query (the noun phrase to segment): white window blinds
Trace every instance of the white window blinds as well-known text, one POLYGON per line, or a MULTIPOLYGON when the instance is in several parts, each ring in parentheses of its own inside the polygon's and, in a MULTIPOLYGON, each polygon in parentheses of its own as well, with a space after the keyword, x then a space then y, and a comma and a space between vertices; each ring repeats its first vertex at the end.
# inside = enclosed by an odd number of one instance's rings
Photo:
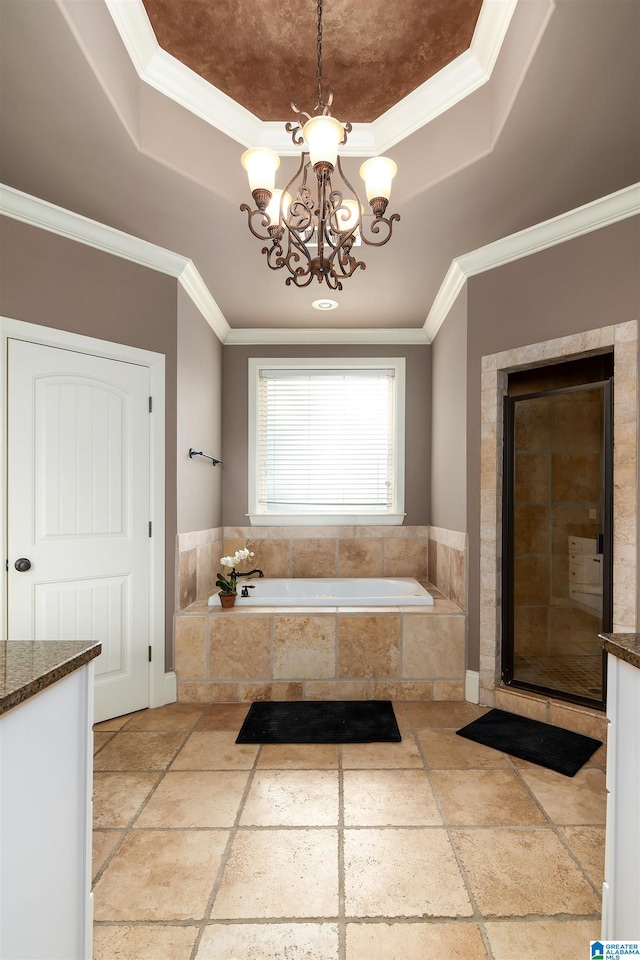
POLYGON ((395 510, 395 438, 396 369, 324 369, 259 369, 257 389, 257 509, 259 513, 389 514, 395 510))

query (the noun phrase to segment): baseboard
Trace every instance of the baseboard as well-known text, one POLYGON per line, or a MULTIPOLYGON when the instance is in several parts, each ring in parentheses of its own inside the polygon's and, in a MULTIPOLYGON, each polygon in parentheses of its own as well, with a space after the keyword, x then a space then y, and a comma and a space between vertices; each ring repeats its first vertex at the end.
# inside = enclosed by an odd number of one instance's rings
POLYGON ((164 675, 163 703, 165 704, 177 702, 177 674, 173 671, 168 671, 164 675))
POLYGON ((465 674, 465 700, 472 703, 479 704, 479 672, 467 670, 465 674))

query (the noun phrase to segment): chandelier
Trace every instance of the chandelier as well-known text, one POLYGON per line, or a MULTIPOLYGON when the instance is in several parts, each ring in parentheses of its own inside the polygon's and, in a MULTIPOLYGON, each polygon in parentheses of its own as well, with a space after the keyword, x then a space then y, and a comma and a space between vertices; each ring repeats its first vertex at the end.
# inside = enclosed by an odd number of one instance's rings
POLYGON ((331 113, 333 94, 331 90, 325 103, 322 98, 322 0, 317 0, 317 101, 312 114, 299 110, 296 100, 290 105, 299 118, 295 123, 287 122, 285 128, 296 146, 305 145, 297 171, 283 190, 275 190, 275 175, 280 163, 279 155, 267 148, 251 148, 242 155, 241 162, 247 173, 256 208, 252 210, 247 203, 239 208, 248 214, 248 227, 254 236, 268 244, 261 249, 271 270, 288 270, 286 284, 305 288, 315 278, 333 290, 342 290, 342 280, 349 277, 359 268, 366 269, 366 264, 354 256, 353 248, 361 242, 370 246, 383 246, 391 238, 393 223, 401 218, 397 213, 385 218, 393 178, 397 170, 396 164, 388 158, 376 157, 366 160, 359 169, 373 216, 369 226, 370 236, 365 235, 361 203, 357 193, 345 176, 337 149, 345 144, 353 125, 340 123, 331 113), (341 181, 337 183, 336 171, 341 181))

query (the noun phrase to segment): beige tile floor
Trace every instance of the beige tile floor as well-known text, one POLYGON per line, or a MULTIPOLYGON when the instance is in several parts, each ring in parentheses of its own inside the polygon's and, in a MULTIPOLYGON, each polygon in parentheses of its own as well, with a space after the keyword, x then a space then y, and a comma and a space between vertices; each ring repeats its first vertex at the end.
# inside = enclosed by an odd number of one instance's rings
POLYGON ((484 711, 465 703, 395 703, 403 740, 398 744, 241 747, 233 742, 248 706, 176 704, 101 723, 95 728, 94 851, 94 960, 427 960, 584 960, 590 939, 599 938, 605 807, 604 747, 571 779, 455 736, 455 729, 484 711))

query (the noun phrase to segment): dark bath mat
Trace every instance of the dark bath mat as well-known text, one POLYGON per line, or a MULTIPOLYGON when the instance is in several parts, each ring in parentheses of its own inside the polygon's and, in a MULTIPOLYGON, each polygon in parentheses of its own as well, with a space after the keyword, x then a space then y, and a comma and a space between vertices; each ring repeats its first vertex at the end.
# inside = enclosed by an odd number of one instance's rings
POLYGON ((391 701, 288 701, 284 702, 253 702, 236 739, 236 743, 335 743, 400 742, 401 738, 391 701))
POLYGON ((601 741, 551 725, 496 709, 492 710, 455 732, 460 736, 548 768, 570 777, 574 776, 584 764, 601 745, 601 741))

